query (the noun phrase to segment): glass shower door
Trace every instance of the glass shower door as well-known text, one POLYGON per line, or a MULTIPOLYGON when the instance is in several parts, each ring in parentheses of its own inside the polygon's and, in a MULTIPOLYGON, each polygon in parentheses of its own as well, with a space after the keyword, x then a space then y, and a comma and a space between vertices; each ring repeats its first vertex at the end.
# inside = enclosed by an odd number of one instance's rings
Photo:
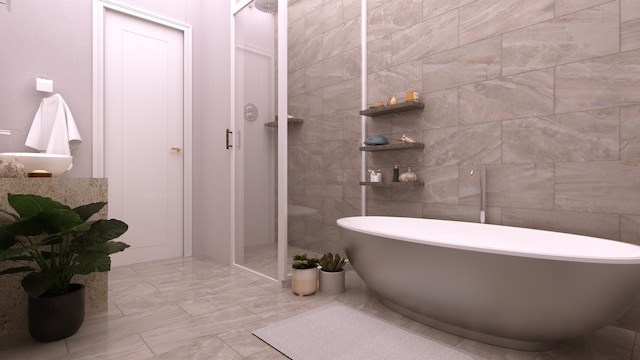
POLYGON ((234 214, 233 257, 234 264, 275 280, 282 280, 278 271, 279 257, 277 216, 278 212, 278 130, 276 121, 277 107, 276 101, 277 87, 277 16, 275 0, 257 0, 238 4, 233 16, 234 46, 232 58, 235 68, 233 81, 234 85, 234 116, 232 128, 234 135, 233 153, 234 179, 234 214))

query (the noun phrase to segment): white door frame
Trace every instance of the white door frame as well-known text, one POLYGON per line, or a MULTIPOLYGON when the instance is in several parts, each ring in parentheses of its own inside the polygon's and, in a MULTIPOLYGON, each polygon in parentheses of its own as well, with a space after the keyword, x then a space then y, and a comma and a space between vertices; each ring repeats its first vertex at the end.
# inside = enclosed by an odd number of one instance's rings
POLYGON ((98 178, 104 177, 105 168, 104 155, 105 150, 104 133, 104 19, 107 9, 119 12, 175 29, 183 32, 184 36, 184 117, 183 146, 184 168, 183 219, 184 256, 192 256, 192 126, 192 31, 190 26, 131 6, 108 0, 94 0, 93 5, 93 155, 92 176, 98 178))

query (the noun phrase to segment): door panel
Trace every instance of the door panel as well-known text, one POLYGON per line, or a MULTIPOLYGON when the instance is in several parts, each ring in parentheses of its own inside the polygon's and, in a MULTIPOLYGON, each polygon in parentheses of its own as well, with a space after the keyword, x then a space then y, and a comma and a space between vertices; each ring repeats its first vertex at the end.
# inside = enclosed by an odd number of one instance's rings
POLYGON ((121 239, 132 247, 112 257, 114 266, 179 256, 183 256, 183 189, 184 162, 182 152, 171 148, 183 147, 184 111, 184 35, 182 31, 109 9, 105 14, 104 54, 105 68, 104 123, 105 133, 105 175, 109 180, 109 216, 121 219, 129 224, 129 230, 121 239))

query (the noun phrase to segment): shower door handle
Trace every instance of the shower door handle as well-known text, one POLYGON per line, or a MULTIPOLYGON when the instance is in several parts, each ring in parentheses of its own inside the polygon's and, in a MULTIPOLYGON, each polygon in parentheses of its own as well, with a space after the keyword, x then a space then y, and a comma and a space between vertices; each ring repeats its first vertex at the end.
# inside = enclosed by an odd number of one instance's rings
POLYGON ((226 129, 226 149, 229 149, 233 147, 234 146, 230 144, 230 135, 234 133, 228 129, 226 129))

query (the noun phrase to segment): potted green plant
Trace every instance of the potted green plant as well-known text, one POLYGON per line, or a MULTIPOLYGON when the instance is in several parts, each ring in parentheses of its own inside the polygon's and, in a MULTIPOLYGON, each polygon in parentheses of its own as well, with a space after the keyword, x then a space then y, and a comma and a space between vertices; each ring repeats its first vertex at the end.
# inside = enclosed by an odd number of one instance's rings
POLYGON ((318 279, 317 271, 318 259, 315 257, 310 257, 305 253, 298 253, 293 256, 292 270, 292 274, 291 278, 292 282, 292 291, 296 294, 301 296, 310 295, 316 292, 318 279))
POLYGON ((30 194, 8 194, 8 203, 16 213, 2 209, 0 212, 9 216, 13 221, 0 225, 0 262, 6 262, 0 275, 26 273, 20 283, 29 296, 28 305, 28 327, 33 338, 39 341, 52 341, 62 339, 72 335, 80 328, 84 319, 84 285, 71 283, 73 275, 109 271, 111 266, 110 255, 123 250, 130 246, 122 242, 111 241, 127 231, 128 227, 123 221, 112 219, 89 220, 91 217, 105 206, 106 202, 97 202, 73 208, 48 198, 30 194))
POLYGON ((346 263, 346 259, 341 258, 339 254, 332 254, 331 252, 327 252, 318 260, 321 267, 320 272, 319 284, 320 292, 322 293, 331 295, 344 292, 345 288, 345 274, 344 267, 346 263))

